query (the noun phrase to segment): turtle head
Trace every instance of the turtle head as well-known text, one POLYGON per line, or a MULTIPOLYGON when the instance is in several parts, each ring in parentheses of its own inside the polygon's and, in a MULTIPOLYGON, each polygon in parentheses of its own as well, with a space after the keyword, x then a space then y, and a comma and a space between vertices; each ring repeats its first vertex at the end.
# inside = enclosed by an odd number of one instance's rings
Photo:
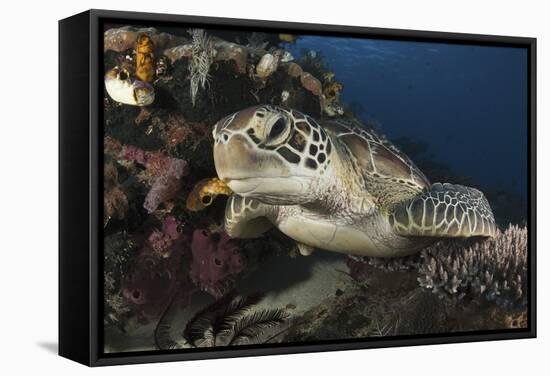
POLYGON ((214 158, 217 174, 233 191, 242 196, 255 198, 269 204, 291 205, 311 202, 314 198, 319 181, 329 163, 330 141, 324 132, 312 118, 296 111, 268 105, 252 107, 225 117, 216 124, 213 132, 214 142, 214 158))

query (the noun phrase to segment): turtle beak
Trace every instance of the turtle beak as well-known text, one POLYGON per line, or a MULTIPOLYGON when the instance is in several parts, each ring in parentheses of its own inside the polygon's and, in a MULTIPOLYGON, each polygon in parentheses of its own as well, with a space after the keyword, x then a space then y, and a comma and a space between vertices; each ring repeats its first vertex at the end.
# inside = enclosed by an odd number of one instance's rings
POLYGON ((214 146, 214 160, 217 174, 220 179, 226 183, 231 180, 248 178, 256 174, 261 158, 260 156, 256 156, 252 146, 244 136, 239 134, 230 134, 226 131, 222 131, 216 138, 214 146))

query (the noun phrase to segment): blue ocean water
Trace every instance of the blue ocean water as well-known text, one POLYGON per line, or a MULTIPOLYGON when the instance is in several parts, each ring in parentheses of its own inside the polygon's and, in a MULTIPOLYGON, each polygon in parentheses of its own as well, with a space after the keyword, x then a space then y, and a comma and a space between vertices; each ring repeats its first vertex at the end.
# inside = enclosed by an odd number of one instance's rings
POLYGON ((483 187, 514 192, 526 197, 527 192, 528 66, 527 50, 519 48, 447 44, 309 36, 303 36, 290 48, 296 58, 307 51, 320 51, 335 75, 335 79, 343 84, 342 102, 354 106, 362 120, 379 122, 381 131, 391 139, 405 137, 426 143, 435 160, 450 166, 456 174, 471 177, 483 187))

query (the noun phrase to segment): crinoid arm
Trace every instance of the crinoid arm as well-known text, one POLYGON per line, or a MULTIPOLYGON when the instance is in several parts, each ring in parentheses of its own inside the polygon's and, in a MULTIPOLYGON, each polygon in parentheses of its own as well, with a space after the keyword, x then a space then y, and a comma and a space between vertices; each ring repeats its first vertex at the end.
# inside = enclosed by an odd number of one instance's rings
POLYGON ((273 206, 269 206, 254 199, 247 198, 234 194, 228 200, 226 205, 224 226, 226 233, 230 236, 236 238, 255 238, 259 237, 273 226, 268 217, 273 209, 273 206))
POLYGON ((484 194, 477 189, 460 185, 435 183, 426 191, 410 200, 397 206, 389 216, 390 224, 398 235, 409 236, 452 238, 471 237, 494 237, 496 232, 495 220, 490 206, 484 194))

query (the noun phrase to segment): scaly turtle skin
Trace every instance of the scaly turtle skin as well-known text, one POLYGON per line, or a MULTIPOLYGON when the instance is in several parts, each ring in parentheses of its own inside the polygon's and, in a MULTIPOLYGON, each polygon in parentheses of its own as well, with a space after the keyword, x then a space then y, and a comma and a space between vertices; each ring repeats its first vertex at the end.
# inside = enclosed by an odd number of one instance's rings
POLYGON ((411 254, 441 238, 494 236, 496 229, 490 206, 483 194, 476 189, 457 185, 436 183, 432 185, 411 160, 383 137, 354 123, 341 120, 330 120, 320 124, 309 116, 293 110, 267 105, 249 108, 226 117, 216 124, 214 130, 214 158, 218 177, 229 186, 234 193, 228 200, 225 217, 225 229, 230 236, 240 238, 257 237, 273 226, 298 242, 303 253, 310 253, 313 248, 366 256, 391 257, 411 254))

